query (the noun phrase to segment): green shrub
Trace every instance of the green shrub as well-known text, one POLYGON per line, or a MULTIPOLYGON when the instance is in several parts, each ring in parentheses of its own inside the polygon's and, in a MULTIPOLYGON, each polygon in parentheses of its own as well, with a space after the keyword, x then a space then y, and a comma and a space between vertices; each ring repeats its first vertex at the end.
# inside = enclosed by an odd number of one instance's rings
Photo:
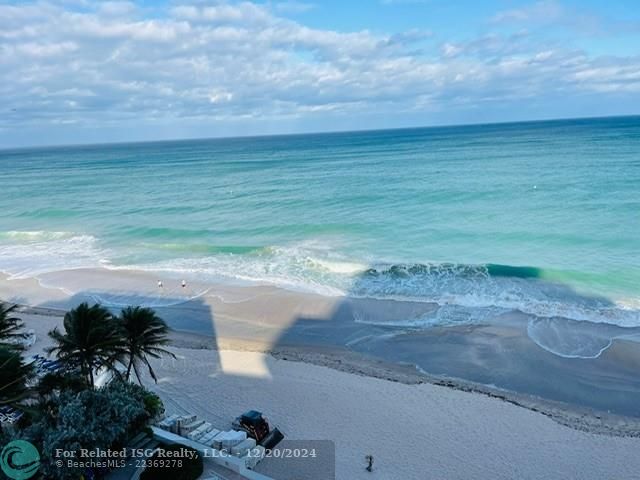
MULTIPOLYGON (((168 467, 164 466, 150 467, 145 470, 140 477, 140 480, 196 480, 203 474, 203 460, 200 454, 196 452, 197 454, 194 458, 190 459, 184 458, 180 458, 182 465, 181 467, 168 467)), ((196 451, 190 448, 180 445, 169 445, 160 447, 160 448, 166 451, 177 451, 184 449, 191 451, 196 451)), ((158 452, 149 460, 157 459, 161 461, 162 458, 158 452)))
POLYGON ((9 405, 16 406, 29 395, 27 385, 32 374, 32 368, 25 364, 20 351, 8 346, 0 344, 0 406, 9 405))
POLYGON ((163 413, 164 413, 164 406, 160 398, 154 393, 147 391, 145 391, 143 400, 144 402, 145 409, 149 416, 152 419, 163 413))
POLYGON ((80 392, 64 391, 48 401, 48 412, 35 423, 20 433, 21 438, 29 440, 37 446, 42 458, 42 471, 47 479, 65 480, 70 479, 76 480, 86 472, 76 468, 59 468, 55 466, 55 450, 76 451, 80 449, 118 449, 125 445, 129 438, 143 429, 151 417, 145 405, 145 399, 148 393, 144 388, 132 384, 116 381, 98 390, 88 389, 80 392))

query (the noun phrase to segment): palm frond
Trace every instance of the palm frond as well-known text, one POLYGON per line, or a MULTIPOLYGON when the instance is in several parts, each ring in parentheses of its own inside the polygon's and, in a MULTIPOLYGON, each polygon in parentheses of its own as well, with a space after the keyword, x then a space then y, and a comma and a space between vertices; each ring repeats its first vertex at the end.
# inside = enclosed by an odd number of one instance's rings
POLYGON ((107 309, 99 305, 90 306, 86 303, 83 303, 71 310, 65 315, 63 323, 64 333, 60 332, 57 328, 48 333, 55 344, 47 350, 49 354, 53 354, 63 363, 72 368, 79 368, 91 385, 93 381, 93 371, 100 367, 114 369, 115 360, 123 354, 124 348, 120 327, 111 314, 107 309))
POLYGON ((129 307, 122 310, 119 320, 123 337, 123 342, 127 351, 127 367, 130 363, 139 382, 141 381, 138 368, 138 362, 146 364, 152 378, 157 381, 155 374, 149 362, 149 358, 159 358, 165 355, 175 358, 174 354, 162 347, 171 343, 168 337, 169 327, 152 309, 143 307, 129 307))

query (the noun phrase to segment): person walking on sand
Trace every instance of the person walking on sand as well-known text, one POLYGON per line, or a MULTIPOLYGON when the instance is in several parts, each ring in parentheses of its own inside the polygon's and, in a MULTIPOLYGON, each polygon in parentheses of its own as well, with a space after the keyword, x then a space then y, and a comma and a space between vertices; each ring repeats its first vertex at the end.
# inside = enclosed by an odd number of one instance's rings
POLYGON ((163 282, 160 280, 159 279, 157 283, 158 287, 159 288, 161 288, 162 290, 163 286, 163 282))
POLYGON ((367 455, 365 458, 367 462, 367 466, 366 469, 368 472, 372 472, 373 466, 373 456, 371 455, 367 455))
POLYGON ((181 283, 181 285, 183 289, 186 288, 186 284, 187 285, 185 280, 182 280, 181 283))

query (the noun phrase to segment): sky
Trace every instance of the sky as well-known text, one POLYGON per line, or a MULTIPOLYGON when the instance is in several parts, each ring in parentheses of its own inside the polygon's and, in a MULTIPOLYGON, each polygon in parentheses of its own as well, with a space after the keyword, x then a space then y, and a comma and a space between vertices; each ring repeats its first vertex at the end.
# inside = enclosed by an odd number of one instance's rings
POLYGON ((39 145, 96 143, 368 129, 640 114, 640 10, 637 0, 595 1, 544 0, 540 1, 364 0, 180 1, 94 1, 82 0, 0 1, 0 148, 39 145))

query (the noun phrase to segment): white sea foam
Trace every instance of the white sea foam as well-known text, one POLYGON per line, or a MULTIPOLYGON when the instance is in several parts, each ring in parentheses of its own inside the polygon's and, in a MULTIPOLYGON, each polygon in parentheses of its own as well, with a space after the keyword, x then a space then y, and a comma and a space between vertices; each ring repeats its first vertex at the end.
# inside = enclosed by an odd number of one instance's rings
POLYGON ((597 358, 612 345, 614 340, 621 339, 640 341, 640 328, 622 328, 612 325, 606 325, 583 321, 575 321, 565 318, 551 317, 553 318, 532 318, 528 323, 527 331, 530 338, 542 348, 554 354, 567 358, 597 358))
POLYGON ((155 291, 151 292, 137 292, 133 293, 129 291, 120 292, 116 291, 104 292, 106 291, 91 291, 83 292, 97 303, 111 307, 124 307, 132 305, 154 308, 169 307, 183 304, 189 302, 206 295, 209 290, 207 287, 194 292, 190 292, 187 294, 176 289, 160 292, 155 291))
POLYGON ((386 326, 417 329, 438 326, 458 326, 484 323, 493 319, 509 311, 510 310, 496 307, 482 308, 467 307, 459 305, 439 305, 434 311, 409 317, 405 317, 392 320, 380 320, 374 316, 368 315, 358 311, 354 312, 354 320, 358 323, 373 325, 386 326))
POLYGON ((535 278, 520 278, 504 276, 491 276, 481 267, 462 266, 454 268, 446 267, 424 268, 420 265, 417 273, 410 273, 403 269, 391 275, 375 270, 373 274, 357 279, 350 289, 350 296, 386 299, 434 302, 442 306, 453 305, 474 311, 474 315, 479 316, 483 309, 497 308, 507 310, 516 310, 533 316, 546 317, 558 317, 630 327, 640 326, 640 310, 614 301, 576 292, 567 286, 535 278))
POLYGON ((0 232, 0 238, 6 238, 19 241, 19 240, 34 241, 45 241, 72 237, 75 235, 71 232, 59 231, 9 231, 5 232, 0 232))
POLYGON ((98 267, 104 265, 109 252, 99 247, 96 237, 89 235, 76 235, 66 232, 7 232, 14 241, 0 243, 0 270, 9 275, 13 279, 36 278, 45 273, 85 267, 98 267), (14 240, 22 240, 18 242, 14 240))
POLYGON ((378 276, 367 275, 364 263, 351 262, 345 259, 324 259, 325 252, 305 246, 275 247, 256 255, 221 255, 188 259, 178 259, 150 264, 136 265, 131 268, 191 276, 203 281, 234 281, 275 285, 283 288, 326 295, 437 303, 442 307, 435 316, 409 320, 414 325, 422 325, 461 323, 460 317, 468 318, 468 323, 482 321, 486 316, 513 309, 539 317, 560 317, 632 327, 640 325, 640 310, 578 294, 565 287, 534 279, 503 277, 495 278, 480 272, 476 275, 466 276, 450 272, 445 275, 437 273, 400 278, 386 275, 378 276))
MULTIPOLYGON (((322 295, 401 300, 436 303, 441 306, 433 313, 419 318, 397 319, 397 326, 423 327, 481 322, 490 316, 509 310, 517 310, 539 318, 562 318, 630 327, 640 326, 640 310, 637 299, 616 303, 578 293, 565 286, 534 278, 521 278, 489 275, 486 268, 461 265, 376 266, 375 270, 367 270, 367 263, 340 255, 335 245, 313 242, 271 247, 245 254, 222 253, 213 255, 116 266, 107 260, 115 254, 102 246, 95 237, 67 232, 13 231, 4 233, 0 241, 0 269, 14 278, 36 277, 49 272, 85 267, 141 270, 188 278, 202 282, 217 281, 274 285, 291 290, 317 293, 322 295)), ((106 302, 118 303, 118 299, 102 299, 106 302)))
POLYGON ((325 260, 316 256, 321 250, 317 248, 313 250, 308 246, 271 247, 259 253, 243 255, 225 254, 194 258, 180 258, 159 262, 133 265, 130 268, 146 271, 161 272, 191 277, 203 281, 238 281, 246 283, 275 285, 290 290, 307 292, 330 296, 343 296, 348 294, 348 286, 351 276, 337 273, 336 270, 349 271, 360 271, 361 265, 337 260, 325 260))

